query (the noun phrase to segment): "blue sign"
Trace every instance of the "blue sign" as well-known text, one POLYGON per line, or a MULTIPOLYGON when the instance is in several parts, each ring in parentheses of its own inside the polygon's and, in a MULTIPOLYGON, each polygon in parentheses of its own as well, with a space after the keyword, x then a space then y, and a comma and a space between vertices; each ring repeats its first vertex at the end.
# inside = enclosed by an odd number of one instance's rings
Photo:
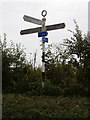
POLYGON ((43 42, 47 42, 48 44, 48 38, 44 38, 43 36, 42 40, 43 42))
POLYGON ((38 38, 39 37, 47 36, 49 34, 46 32, 39 32, 38 34, 38 38))

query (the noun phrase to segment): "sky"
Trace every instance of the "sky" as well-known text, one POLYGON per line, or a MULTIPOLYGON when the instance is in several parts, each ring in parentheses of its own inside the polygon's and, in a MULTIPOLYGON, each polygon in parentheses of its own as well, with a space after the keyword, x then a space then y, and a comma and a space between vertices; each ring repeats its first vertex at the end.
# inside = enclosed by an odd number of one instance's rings
POLYGON ((49 25, 61 23, 65 23, 66 27, 63 29, 48 31, 48 43, 44 44, 47 46, 48 44, 57 43, 62 43, 64 38, 69 38, 73 35, 67 31, 69 30, 67 29, 74 30, 75 30, 75 25, 73 21, 74 20, 76 20, 83 34, 87 34, 88 28, 88 4, 89 0, 0 0, 0 24, 0 34, 2 41, 3 39, 3 34, 5 33, 7 34, 7 38, 8 44, 10 44, 10 40, 13 40, 14 43, 21 43, 26 48, 27 58, 29 60, 34 57, 34 53, 37 52, 37 56, 36 63, 37 65, 41 64, 41 57, 42 53, 40 45, 41 43, 41 38, 38 38, 38 33, 36 33, 25 35, 20 35, 20 32, 21 30, 33 28, 40 27, 40 25, 38 25, 24 21, 23 18, 24 15, 27 15, 42 20, 42 18, 41 14, 42 10, 46 10, 47 12, 46 21, 46 25, 49 25), (31 53, 33 54, 30 54, 31 53))

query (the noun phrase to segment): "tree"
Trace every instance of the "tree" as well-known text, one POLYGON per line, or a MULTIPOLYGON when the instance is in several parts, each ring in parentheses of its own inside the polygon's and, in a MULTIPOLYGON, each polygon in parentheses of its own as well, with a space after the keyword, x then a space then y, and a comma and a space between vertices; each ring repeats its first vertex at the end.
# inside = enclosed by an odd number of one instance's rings
POLYGON ((84 35, 83 37, 82 33, 81 30, 80 30, 78 25, 76 21, 74 21, 75 25, 76 25, 75 32, 74 32, 70 30, 69 30, 73 35, 74 36, 70 38, 72 39, 65 39, 64 44, 66 46, 66 50, 68 55, 71 56, 73 55, 72 59, 72 63, 75 67, 76 64, 77 70, 77 79, 85 85, 87 86, 88 85, 90 70, 89 58, 90 54, 90 45, 88 41, 88 37, 84 35))
POLYGON ((47 49, 46 56, 45 54, 46 60, 46 73, 47 79, 49 79, 53 84, 60 85, 64 86, 66 83, 66 87, 71 80, 72 77, 73 79, 73 74, 74 74, 72 65, 71 64, 67 64, 66 59, 68 59, 68 54, 65 53, 67 52, 63 50, 59 44, 59 46, 57 45, 49 45, 47 49), (55 50, 52 50, 53 49, 55 50))
MULTIPOLYGON (((89 50, 90 48, 89 47, 90 43, 89 45, 88 42, 87 36, 83 36, 82 33, 82 31, 80 30, 78 25, 76 21, 74 19, 75 26, 76 24, 75 32, 70 30, 69 30, 73 35, 74 36, 70 38, 72 39, 68 39, 68 38, 64 40, 64 46, 67 46, 67 49, 66 50, 70 57, 70 55, 76 55, 79 60, 79 64, 84 64, 85 57, 89 55, 90 54, 89 50)), ((76 57, 74 56, 73 56, 74 58, 76 57)))
POLYGON ((2 43, 2 86, 4 91, 4 89, 6 90, 10 87, 12 87, 14 89, 15 86, 19 81, 24 79, 24 74, 22 73, 24 66, 25 68, 26 62, 26 57, 25 59, 26 53, 25 55, 24 48, 20 46, 22 45, 20 44, 13 45, 15 44, 11 41, 11 44, 9 48, 7 45, 6 38, 6 34, 4 34, 4 39, 2 43))
POLYGON ((75 25, 76 25, 75 32, 68 30, 74 35, 69 39, 65 39, 62 45, 64 46, 64 49, 61 48, 61 46, 54 46, 55 48, 55 50, 51 50, 53 49, 53 45, 52 45, 47 48, 46 57, 46 73, 47 79, 49 79, 55 86, 55 84, 59 86, 60 86, 61 92, 63 89, 64 93, 66 91, 71 91, 71 90, 73 86, 73 93, 71 94, 75 93, 75 94, 80 91, 87 93, 86 92, 88 87, 90 71, 90 66, 89 62, 90 58, 90 45, 88 41, 88 37, 84 35, 83 37, 82 32, 81 30, 80 30, 78 25, 76 21, 74 21, 75 25), (76 91, 78 92, 75 92, 76 91))
POLYGON ((9 93, 7 92, 14 93, 26 93, 30 92, 30 90, 36 89, 36 87, 38 88, 39 81, 41 81, 41 68, 37 67, 39 68, 34 69, 33 65, 32 63, 27 61, 26 58, 26 53, 24 52, 25 48, 19 43, 20 44, 14 44, 12 40, 10 46, 7 46, 7 38, 5 33, 4 35, 4 39, 2 43, 2 75, 3 79, 2 81, 3 93, 9 93))

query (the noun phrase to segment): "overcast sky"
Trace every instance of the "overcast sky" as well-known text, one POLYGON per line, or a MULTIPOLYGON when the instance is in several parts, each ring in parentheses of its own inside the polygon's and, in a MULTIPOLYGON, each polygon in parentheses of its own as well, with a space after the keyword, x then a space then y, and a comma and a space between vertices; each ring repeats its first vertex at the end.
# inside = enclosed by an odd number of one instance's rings
POLYGON ((6 33, 7 35, 7 39, 8 41, 12 40, 16 43, 21 43, 26 48, 27 58, 28 59, 30 59, 30 56, 33 57, 35 52, 37 51, 37 64, 41 64, 41 55, 42 53, 40 47, 40 42, 41 38, 38 38, 38 33, 36 33, 28 35, 20 35, 20 31, 25 29, 38 27, 41 25, 38 25, 26 22, 23 20, 23 16, 26 15, 40 19, 42 19, 41 13, 43 9, 47 10, 46 23, 46 25, 49 25, 56 24, 64 22, 66 25, 67 26, 63 29, 53 31, 49 31, 47 36, 49 40, 49 42, 45 44, 58 43, 62 43, 63 41, 63 39, 71 37, 71 35, 68 31, 68 29, 73 30, 75 29, 75 25, 73 21, 75 18, 81 30, 82 30, 83 34, 87 34, 88 28, 88 1, 90 0, 0 0, 0 35, 3 40, 3 33, 6 33), (32 55, 29 54, 32 53, 32 55))

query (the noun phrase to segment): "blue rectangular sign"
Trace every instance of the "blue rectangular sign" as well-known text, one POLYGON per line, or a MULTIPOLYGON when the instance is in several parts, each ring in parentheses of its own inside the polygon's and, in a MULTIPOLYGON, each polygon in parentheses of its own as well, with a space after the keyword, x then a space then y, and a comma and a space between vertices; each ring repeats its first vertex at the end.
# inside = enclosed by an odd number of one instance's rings
POLYGON ((47 36, 49 34, 46 32, 39 32, 38 34, 38 38, 39 37, 47 36))
POLYGON ((43 36, 42 40, 43 42, 47 42, 48 44, 48 38, 44 38, 43 36))

